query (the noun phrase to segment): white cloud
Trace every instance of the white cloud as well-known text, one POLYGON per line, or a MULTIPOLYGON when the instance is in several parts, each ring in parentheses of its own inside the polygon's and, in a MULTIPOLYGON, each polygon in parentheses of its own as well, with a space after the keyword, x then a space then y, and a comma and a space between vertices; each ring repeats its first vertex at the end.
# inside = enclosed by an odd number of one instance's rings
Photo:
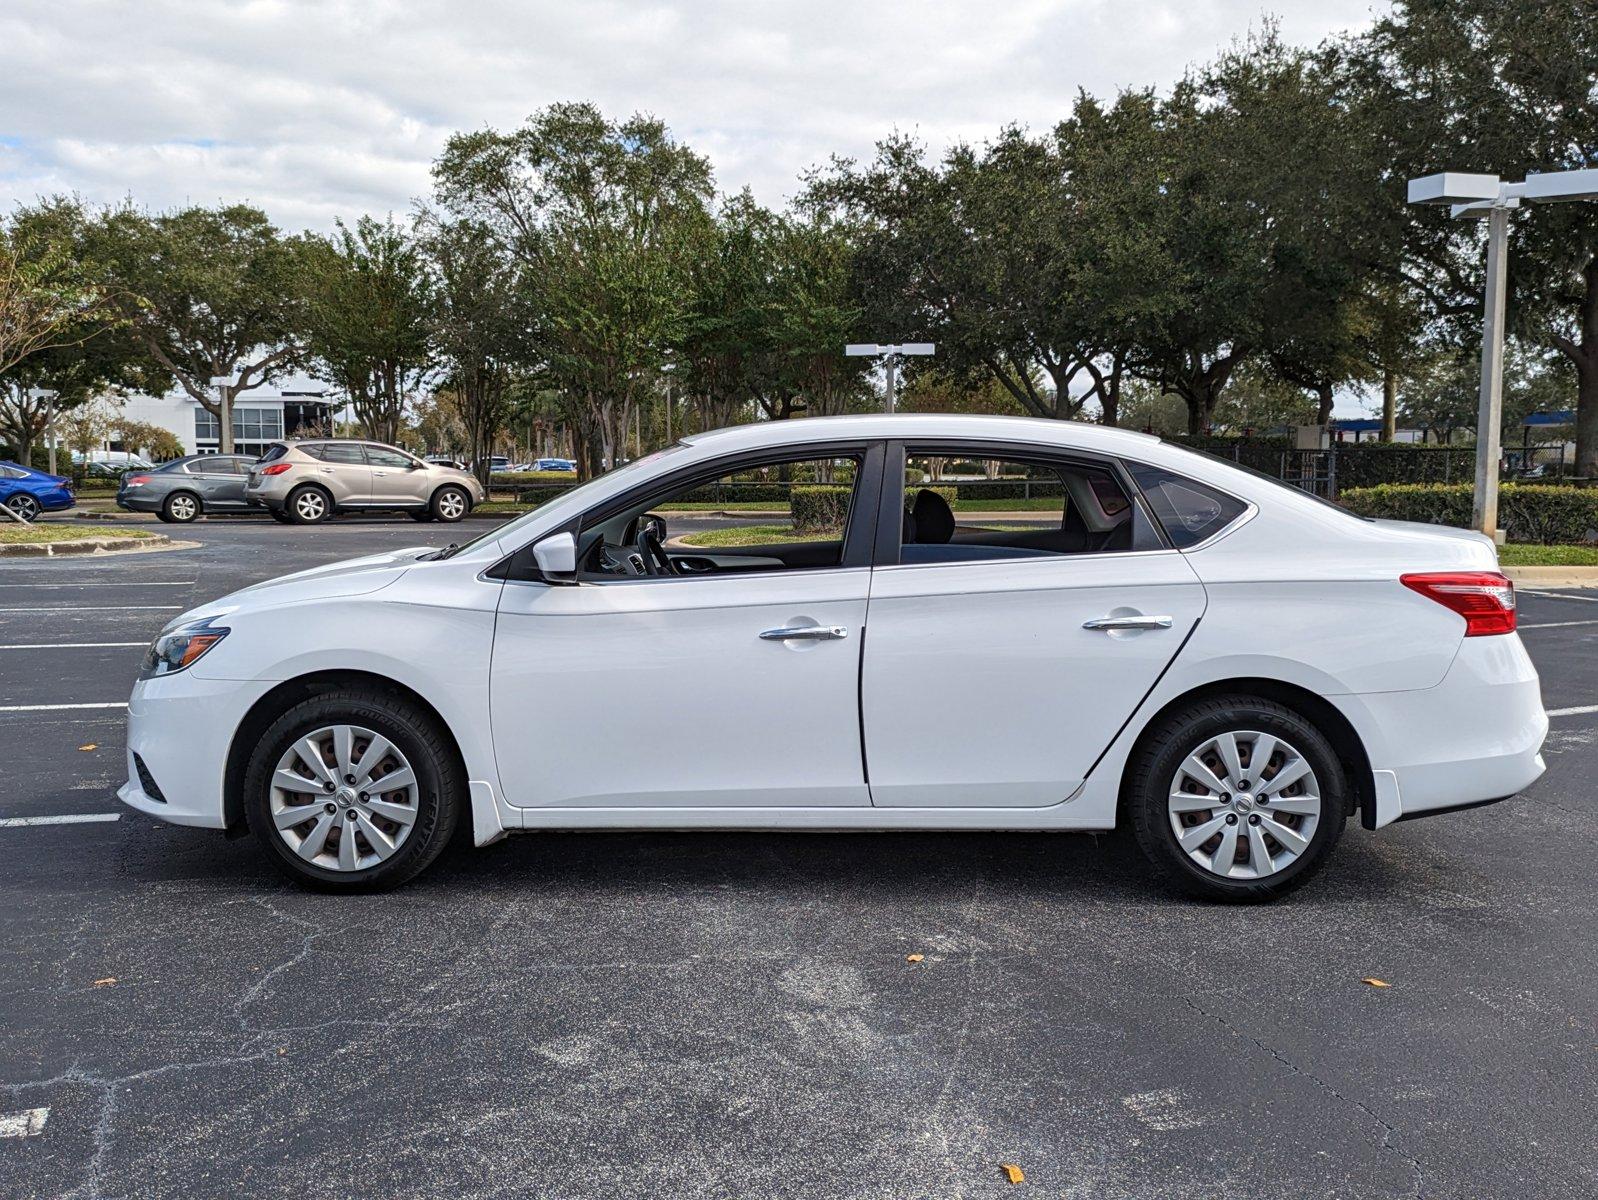
MULTIPOLYGON (((1066 113, 1080 87, 1104 95, 1124 86, 1168 84, 1263 19, 1258 0, 924 0, 920 3, 867 0, 591 0, 319 2, 256 0, 241 5, 197 0, 9 0, 0 18, 0 206, 64 190, 108 203, 129 195, 151 207, 250 199, 287 227, 327 228, 335 215, 406 210, 429 187, 429 163, 454 129, 514 125, 536 108, 556 100, 591 99, 613 115, 650 111, 714 161, 723 191, 749 185, 769 204, 792 194, 798 173, 836 153, 859 156, 893 129, 916 132, 935 146, 985 137, 1009 121, 1045 128, 1066 113)), ((1372 0, 1276 0, 1285 36, 1304 43, 1369 22, 1372 0)))

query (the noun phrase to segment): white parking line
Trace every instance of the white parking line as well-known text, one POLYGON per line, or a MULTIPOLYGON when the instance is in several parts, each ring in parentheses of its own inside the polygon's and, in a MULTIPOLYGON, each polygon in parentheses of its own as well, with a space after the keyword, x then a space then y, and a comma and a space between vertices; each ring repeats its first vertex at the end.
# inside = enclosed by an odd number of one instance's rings
POLYGON ((102 709, 126 708, 128 702, 101 702, 99 703, 80 703, 56 704, 0 706, 0 712, 31 712, 102 709))
POLYGON ((1589 619, 1558 622, 1537 623, 1529 624, 1517 624, 1517 629, 1522 630, 1594 625, 1598 625, 1598 619, 1589 619))
POLYGON ((1518 594, 1558 599, 1598 603, 1598 597, 1574 595, 1566 593, 1524 589, 1517 589, 1518 594))
POLYGON ((39 589, 85 587, 116 587, 120 588, 139 587, 173 587, 194 586, 196 581, 141 581, 125 579, 114 581, 55 583, 0 583, 0 588, 28 588, 39 589))
POLYGON ((115 648, 138 647, 149 645, 147 641, 138 642, 111 642, 0 644, 0 651, 9 650, 28 650, 82 648, 115 648))
POLYGON ((20 1138, 34 1136, 42 1132, 51 1110, 47 1107, 42 1107, 4 1114, 0 1114, 0 1138, 20 1138))
POLYGON ((1551 710, 1547 710, 1547 716, 1551 718, 1598 713, 1598 705, 1590 705, 1551 710))
POLYGON ((56 825, 117 822, 121 819, 121 813, 99 813, 95 814, 68 814, 64 815, 0 819, 0 828, 11 828, 56 825))
POLYGON ((105 607, 83 606, 60 606, 40 607, 32 606, 10 610, 15 615, 32 615, 40 613, 100 612, 149 611, 180 611, 184 606, 179 605, 146 605, 142 606, 111 606, 105 607))

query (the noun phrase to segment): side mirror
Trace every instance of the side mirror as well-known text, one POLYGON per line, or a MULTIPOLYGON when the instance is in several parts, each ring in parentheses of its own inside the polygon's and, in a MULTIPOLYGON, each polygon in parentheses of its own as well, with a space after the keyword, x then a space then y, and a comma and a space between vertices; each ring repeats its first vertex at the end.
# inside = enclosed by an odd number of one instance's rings
POLYGON ((576 582, 576 543, 573 533, 566 531, 548 536, 534 545, 533 554, 540 573, 548 582, 572 584, 576 582))

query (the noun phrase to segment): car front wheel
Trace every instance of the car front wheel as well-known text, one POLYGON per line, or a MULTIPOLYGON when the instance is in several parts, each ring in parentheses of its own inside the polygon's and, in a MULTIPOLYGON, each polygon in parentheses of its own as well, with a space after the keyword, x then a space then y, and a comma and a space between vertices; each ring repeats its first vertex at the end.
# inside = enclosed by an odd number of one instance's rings
POLYGON ((436 520, 452 523, 463 519, 470 510, 471 501, 464 489, 452 486, 446 486, 439 489, 432 498, 430 510, 436 520))
POLYGON ((1227 901, 1262 901, 1276 898, 1298 888, 1323 866, 1345 827, 1350 789, 1336 751, 1315 725, 1293 709, 1262 697, 1222 696, 1203 700, 1169 716, 1144 739, 1133 756, 1125 801, 1134 835, 1154 868, 1167 883, 1196 896, 1227 901))
POLYGON ((24 493, 14 496, 6 502, 6 507, 25 521, 31 522, 37 519, 41 511, 40 506, 34 498, 24 493))
POLYGON ((284 711, 260 739, 245 774, 244 808, 249 826, 276 866, 301 884, 329 891, 377 891, 401 885, 429 866, 449 843, 463 808, 465 784, 454 747, 437 721, 398 694, 374 689, 329 691, 307 699, 284 711))

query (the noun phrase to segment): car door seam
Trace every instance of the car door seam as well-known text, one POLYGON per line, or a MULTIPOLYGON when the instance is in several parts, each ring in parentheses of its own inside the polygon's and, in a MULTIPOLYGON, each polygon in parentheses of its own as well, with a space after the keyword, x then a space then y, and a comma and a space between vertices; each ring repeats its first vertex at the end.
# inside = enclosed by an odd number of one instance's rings
POLYGON ((1094 771, 1124 734, 1126 730, 1171 669, 1196 632, 1203 619, 1202 612, 1195 620, 1175 652, 1156 676, 1148 689, 1133 708, 1114 735, 1106 744, 1085 773, 1082 780, 1084 784, 1091 778, 1094 771))

